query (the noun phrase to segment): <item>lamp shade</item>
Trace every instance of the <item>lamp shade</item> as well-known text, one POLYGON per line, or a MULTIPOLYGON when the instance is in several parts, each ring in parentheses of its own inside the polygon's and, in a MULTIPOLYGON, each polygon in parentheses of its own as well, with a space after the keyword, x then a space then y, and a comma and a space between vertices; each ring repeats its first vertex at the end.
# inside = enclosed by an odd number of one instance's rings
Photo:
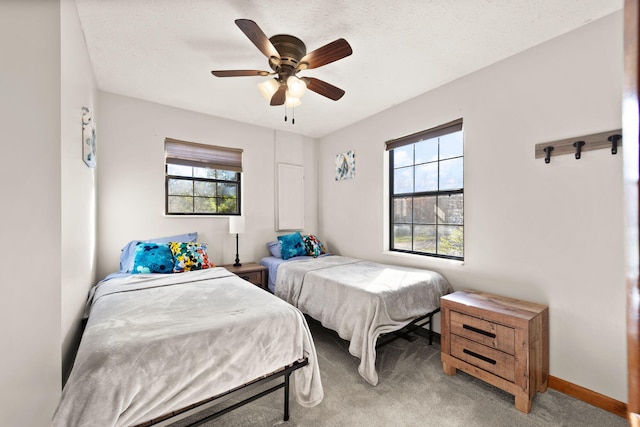
POLYGON ((240 234, 244 233, 245 229, 245 218, 242 216, 230 216, 229 219, 229 232, 232 234, 240 234))
POLYGON ((305 82, 297 77, 292 75, 292 76, 288 77, 287 82, 287 88, 289 93, 291 97, 300 98, 306 92, 307 86, 305 82))
POLYGON ((301 105, 301 101, 299 98, 291 96, 287 90, 285 102, 285 106, 289 108, 293 108, 298 106, 301 105))
POLYGON ((276 93, 280 86, 279 82, 275 79, 271 79, 266 81, 259 84, 258 85, 259 90, 263 97, 267 100, 271 100, 272 96, 276 93))

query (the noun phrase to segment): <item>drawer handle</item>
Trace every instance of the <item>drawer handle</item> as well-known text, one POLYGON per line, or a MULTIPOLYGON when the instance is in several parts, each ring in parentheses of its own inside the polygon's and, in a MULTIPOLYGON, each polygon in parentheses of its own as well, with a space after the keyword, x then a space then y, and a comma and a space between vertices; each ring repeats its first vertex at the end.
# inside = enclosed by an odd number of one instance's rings
POLYGON ((474 352, 466 349, 463 349, 463 352, 471 356, 492 364, 495 365, 496 363, 496 361, 492 359, 474 352))
POLYGON ((496 336, 496 334, 482 330, 466 324, 463 324, 463 328, 469 330, 486 336, 491 338, 495 338, 496 336))

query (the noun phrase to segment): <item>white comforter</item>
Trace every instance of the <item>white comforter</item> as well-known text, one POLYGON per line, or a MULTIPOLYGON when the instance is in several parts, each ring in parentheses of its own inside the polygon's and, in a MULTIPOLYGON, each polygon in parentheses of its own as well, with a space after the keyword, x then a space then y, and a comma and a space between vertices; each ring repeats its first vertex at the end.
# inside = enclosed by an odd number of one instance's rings
POLYGON ((316 259, 282 263, 278 268, 275 290, 275 294, 320 322, 326 327, 336 331, 340 337, 350 341, 349 350, 351 354, 361 359, 358 371, 363 378, 373 385, 377 385, 378 377, 375 367, 377 339, 381 334, 399 330, 418 317, 439 308, 441 296, 452 292, 451 286, 443 276, 432 271, 381 264, 340 256, 330 256, 316 259))
POLYGON ((150 420, 229 390, 279 369, 307 356, 309 364, 293 373, 293 395, 302 406, 314 406, 322 400, 323 394, 314 345, 304 317, 296 308, 221 268, 193 272, 165 275, 137 275, 105 281, 98 284, 91 296, 90 314, 71 374, 64 388, 59 406, 53 418, 53 426, 129 426, 150 420))

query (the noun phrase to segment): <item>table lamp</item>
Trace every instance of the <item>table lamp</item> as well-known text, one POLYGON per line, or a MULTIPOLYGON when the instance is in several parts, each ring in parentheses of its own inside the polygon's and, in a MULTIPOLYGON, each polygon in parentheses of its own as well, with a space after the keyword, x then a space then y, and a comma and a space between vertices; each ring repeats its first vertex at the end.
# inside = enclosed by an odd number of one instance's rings
POLYGON ((245 229, 245 221, 243 216, 230 216, 229 219, 229 232, 232 234, 236 234, 236 253, 235 262, 233 265, 234 267, 238 267, 242 265, 239 260, 238 247, 238 234, 244 233, 245 229))

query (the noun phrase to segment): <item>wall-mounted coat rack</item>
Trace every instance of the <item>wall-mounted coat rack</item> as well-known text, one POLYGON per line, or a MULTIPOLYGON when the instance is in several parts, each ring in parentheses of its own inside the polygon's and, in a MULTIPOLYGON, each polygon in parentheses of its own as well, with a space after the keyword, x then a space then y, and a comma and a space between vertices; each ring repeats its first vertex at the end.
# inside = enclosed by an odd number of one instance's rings
POLYGON ((622 130, 616 130, 567 139, 543 143, 536 144, 535 149, 535 158, 544 158, 546 163, 550 163, 551 156, 567 154, 574 154, 576 159, 580 159, 583 152, 601 149, 610 149, 613 155, 617 154, 618 148, 622 143, 622 130))

